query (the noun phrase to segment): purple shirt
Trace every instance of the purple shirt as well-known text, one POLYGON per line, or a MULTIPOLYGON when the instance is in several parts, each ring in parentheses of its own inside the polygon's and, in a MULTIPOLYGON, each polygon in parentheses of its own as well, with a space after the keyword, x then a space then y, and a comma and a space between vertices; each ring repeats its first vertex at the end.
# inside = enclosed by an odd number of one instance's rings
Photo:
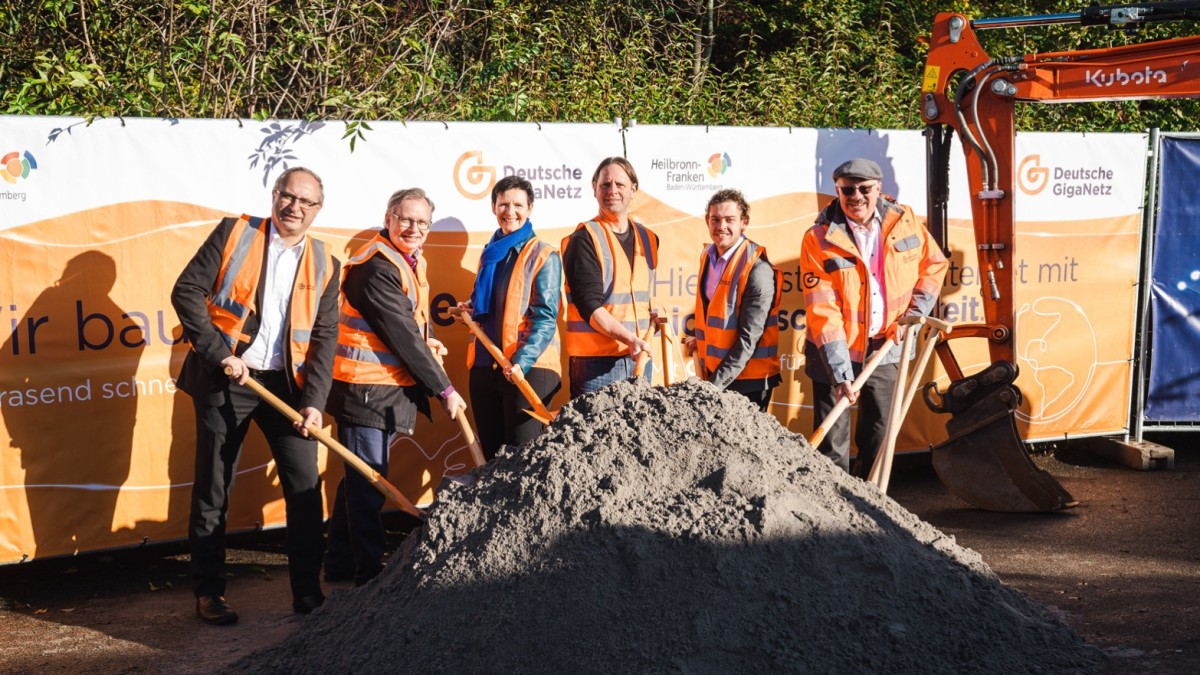
POLYGON ((718 256, 716 245, 709 246, 707 250, 707 269, 704 287, 704 300, 710 302, 722 275, 732 255, 744 238, 743 234, 725 253, 718 256))

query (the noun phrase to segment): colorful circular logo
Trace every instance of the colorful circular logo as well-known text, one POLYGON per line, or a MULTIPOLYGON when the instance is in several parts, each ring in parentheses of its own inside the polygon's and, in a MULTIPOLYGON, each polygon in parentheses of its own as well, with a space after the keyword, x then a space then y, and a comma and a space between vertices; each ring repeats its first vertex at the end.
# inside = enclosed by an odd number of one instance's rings
POLYGON ((710 177, 715 178, 725 173, 731 166, 731 160, 728 153, 715 153, 708 158, 709 165, 707 170, 710 177))
POLYGON ((0 176, 10 184, 16 183, 18 179, 28 178, 32 170, 37 169, 37 164, 33 155, 27 151, 22 155, 14 151, 6 154, 0 160, 0 164, 3 168, 0 172, 0 176))

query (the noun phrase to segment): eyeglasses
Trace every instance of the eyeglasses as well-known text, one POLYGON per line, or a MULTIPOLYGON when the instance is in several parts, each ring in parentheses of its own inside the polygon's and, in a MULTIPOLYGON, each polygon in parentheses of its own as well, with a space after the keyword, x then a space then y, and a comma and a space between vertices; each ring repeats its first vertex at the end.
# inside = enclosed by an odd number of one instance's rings
POLYGON ((865 185, 837 186, 838 189, 843 196, 852 196, 856 191, 861 195, 865 196, 867 195, 878 186, 878 182, 874 184, 865 185))
POLYGON ((404 218, 393 212, 389 213, 395 220, 402 230, 408 229, 414 227, 421 232, 425 232, 429 230, 432 222, 424 220, 419 220, 408 218, 404 218))
POLYGON ((322 203, 303 198, 285 191, 273 190, 274 193, 281 202, 283 206, 287 206, 297 202, 301 208, 307 210, 321 205, 322 203))

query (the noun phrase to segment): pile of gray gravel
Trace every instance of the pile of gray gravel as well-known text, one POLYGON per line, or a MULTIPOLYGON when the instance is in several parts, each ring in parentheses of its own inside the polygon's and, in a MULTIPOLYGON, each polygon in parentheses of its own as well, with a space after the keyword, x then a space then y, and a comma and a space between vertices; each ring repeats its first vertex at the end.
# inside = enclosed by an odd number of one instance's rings
POLYGON ((804 672, 809 673, 1082 673, 1099 671, 1104 658, 1047 609, 1002 583, 980 558, 867 484, 849 476, 740 396, 692 380, 669 388, 620 383, 570 403, 541 437, 521 448, 506 449, 467 485, 445 481, 427 523, 406 540, 383 574, 365 587, 338 592, 284 643, 241 660, 233 669, 251 672, 638 673, 804 672))

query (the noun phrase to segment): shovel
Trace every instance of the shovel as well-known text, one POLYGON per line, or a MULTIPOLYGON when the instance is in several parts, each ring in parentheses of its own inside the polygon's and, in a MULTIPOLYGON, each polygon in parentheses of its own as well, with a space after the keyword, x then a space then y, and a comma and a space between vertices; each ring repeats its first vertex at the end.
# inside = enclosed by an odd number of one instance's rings
MULTIPOLYGON (((512 381, 533 408, 523 411, 546 426, 557 416, 558 412, 548 410, 532 387, 524 377, 519 368, 512 368, 512 381)), ((449 309, 449 313, 465 325, 479 342, 484 346, 495 361, 502 367, 507 369, 512 367, 512 363, 486 334, 472 318, 469 312, 454 307, 449 309)))
MULTIPOLYGON (((305 429, 322 443, 332 450, 361 474, 388 499, 403 511, 423 520, 426 516, 394 486, 364 461, 322 429, 311 425, 305 429)), ((303 421, 303 416, 251 377, 244 384, 282 414, 294 422, 303 421)), ((226 368, 225 372, 227 376, 232 373, 232 368, 226 368)))
POLYGON ((668 385, 672 384, 671 375, 676 355, 678 358, 681 372, 686 380, 686 363, 682 351, 682 341, 674 329, 673 325, 664 313, 659 313, 659 321, 661 322, 664 377, 664 383, 668 385), (668 348, 669 343, 672 347, 668 348))
MULTIPOLYGON (((630 380, 638 380, 643 377, 646 365, 651 359, 650 351, 644 350, 639 352, 635 359, 635 364, 633 374, 630 380)), ((655 328, 655 320, 652 318, 645 333, 642 337, 643 341, 648 343, 652 336, 655 328)))
MULTIPOLYGON (((467 442, 471 456, 477 467, 482 466, 486 463, 486 459, 483 454, 481 445, 469 424, 464 413, 466 409, 459 409, 453 417, 458 424, 464 438, 467 442)), ((445 374, 444 364, 441 356, 435 349, 431 347, 431 351, 435 360, 445 374)))
POLYGON ((884 441, 867 479, 886 493, 889 484, 895 449, 901 424, 905 418, 917 389, 918 378, 924 371, 933 353, 934 348, 943 335, 952 331, 953 325, 931 317, 919 316, 900 318, 899 323, 908 327, 903 341, 901 362, 889 412, 884 441), (914 335, 922 325, 927 325, 925 341, 915 367, 911 372, 911 383, 907 382, 910 375, 906 360, 914 335))
MULTIPOLYGON (((835 405, 809 439, 809 444, 815 449, 822 441, 832 427, 850 406, 849 397, 843 397, 837 401, 835 405)), ((851 384, 852 391, 859 391, 895 344, 894 340, 889 339, 884 342, 873 356, 864 366, 858 377, 851 384)))
POLYGON ((659 347, 662 353, 662 381, 667 387, 671 387, 671 352, 667 350, 667 344, 671 341, 671 337, 667 335, 667 324, 670 323, 665 316, 655 316, 653 322, 659 325, 659 347))

